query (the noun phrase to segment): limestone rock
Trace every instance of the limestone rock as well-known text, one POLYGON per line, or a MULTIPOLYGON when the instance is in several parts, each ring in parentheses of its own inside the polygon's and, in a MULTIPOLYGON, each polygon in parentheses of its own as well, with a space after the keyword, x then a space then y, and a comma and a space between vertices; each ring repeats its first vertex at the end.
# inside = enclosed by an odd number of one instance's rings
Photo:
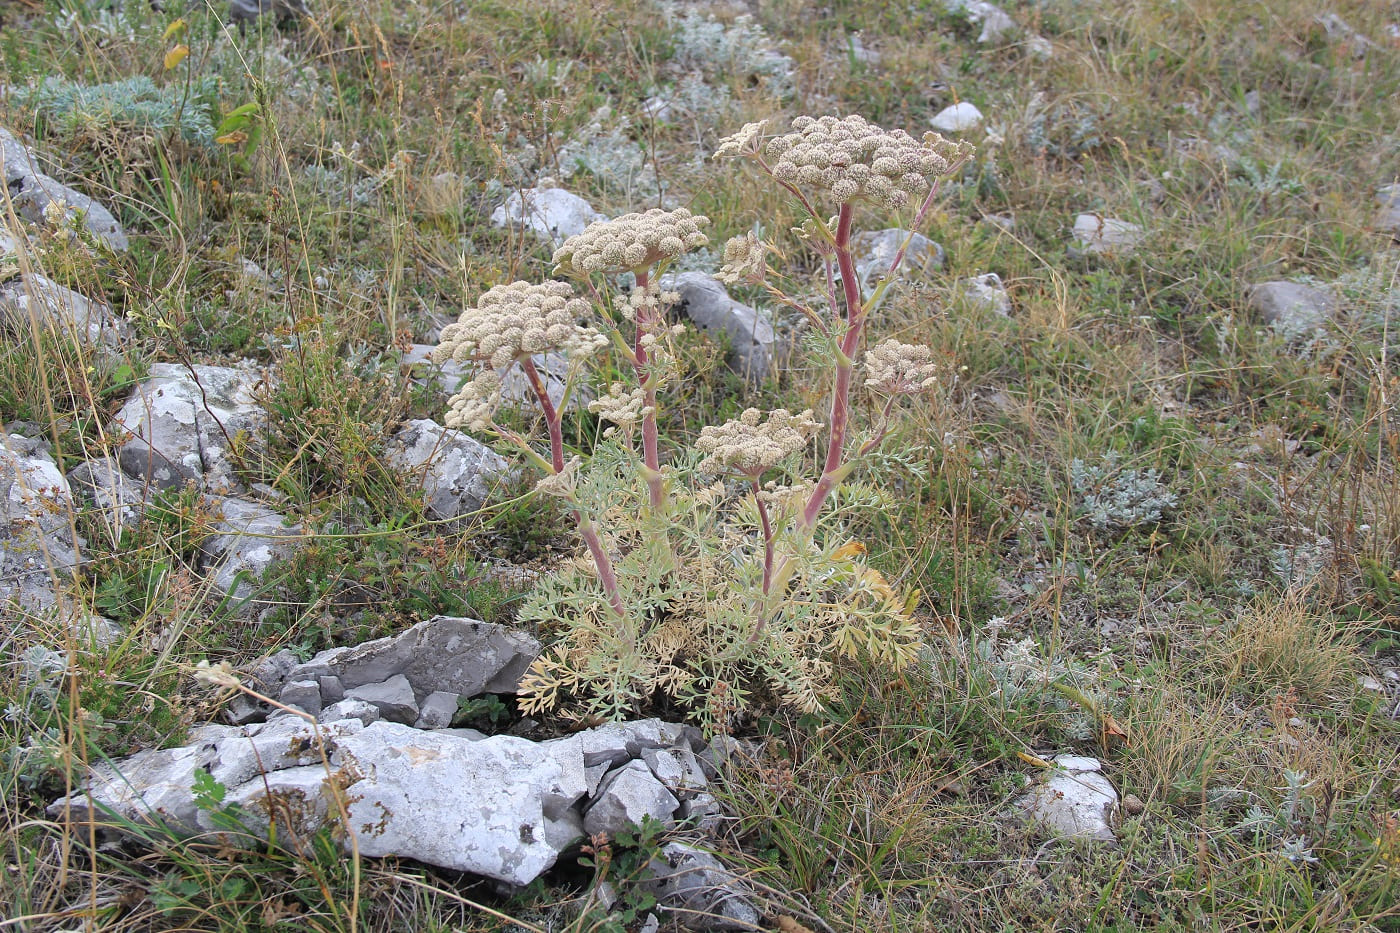
POLYGON ((760 928, 761 914, 752 901, 752 892, 712 854, 685 843, 671 842, 662 849, 660 857, 652 859, 647 868, 650 878, 642 882, 642 887, 654 895, 660 907, 676 914, 676 919, 688 928, 699 930, 748 930, 760 928))
MULTIPOLYGON (((239 673, 244 683, 253 690, 267 697, 276 698, 280 696, 288 674, 299 663, 294 653, 287 649, 283 649, 273 654, 261 658, 244 668, 239 673)), ((269 706, 242 692, 237 692, 229 701, 224 711, 224 720, 233 725, 244 725, 265 720, 271 710, 269 706)))
POLYGON ((300 525, 290 525, 283 515, 259 503, 230 497, 206 496, 203 503, 218 517, 214 524, 215 533, 200 544, 207 563, 213 566, 212 581, 219 590, 238 599, 245 599, 254 591, 251 582, 260 579, 275 562, 288 557, 302 532, 300 525))
POLYGON ((1132 253, 1145 237, 1145 232, 1141 226, 1125 221, 1107 217, 1097 213, 1081 213, 1076 218, 1073 230, 1073 241, 1069 252, 1073 256, 1108 255, 1113 256, 1126 256, 1132 253))
POLYGON ((408 422, 391 438, 387 460, 391 466, 406 472, 421 471, 426 504, 430 513, 439 519, 458 519, 473 514, 482 507, 494 486, 510 475, 509 462, 488 447, 459 431, 445 428, 430 420, 423 419, 408 422))
POLYGON ((36 225, 45 223, 46 214, 52 209, 61 209, 68 223, 81 219, 81 224, 93 238, 114 252, 125 252, 129 245, 129 240, 121 225, 109 211, 94 199, 58 182, 46 175, 36 173, 24 177, 11 185, 12 202, 18 215, 36 225))
POLYGON ((0 435, 0 606, 14 599, 27 612, 52 608, 58 599, 52 588, 53 579, 71 576, 84 542, 74 534, 72 526, 73 502, 69 485, 42 441, 15 435, 0 435))
POLYGON ((1053 759, 1054 768, 1045 774, 1041 783, 1020 799, 1019 804, 1024 814, 1032 821, 1060 835, 1099 841, 1115 841, 1111 823, 1119 800, 1116 790, 1102 773, 1102 765, 1096 758, 1062 755, 1053 759))
POLYGON ((983 118, 981 111, 974 105, 969 102, 963 101, 945 108, 936 115, 931 122, 932 128, 940 133, 961 133, 976 129, 981 125, 983 118))
POLYGON ((900 278, 913 278, 942 268, 945 256, 943 247, 919 233, 912 234, 899 228, 890 228, 879 231, 867 231, 854 234, 851 239, 852 252, 863 296, 869 298, 888 271, 891 264, 907 239, 909 244, 897 274, 900 278))
POLYGON ((317 717, 319 722, 333 722, 350 719, 358 720, 362 725, 368 725, 382 718, 379 709, 373 704, 361 699, 343 699, 327 706, 321 710, 317 717))
POLYGON ((253 395, 260 374, 250 369, 197 365, 193 366, 159 363, 152 366, 149 379, 137 388, 116 416, 114 427, 131 435, 121 446, 117 457, 125 473, 165 490, 178 489, 189 481, 207 487, 235 487, 233 466, 228 457, 228 441, 242 432, 255 433, 265 421, 265 414, 253 395))
POLYGON ((605 219, 586 200, 561 188, 526 188, 511 194, 491 215, 491 222, 497 226, 525 227, 541 239, 558 247, 567 238, 582 232, 590 223, 605 219))
POLYGON ((647 817, 662 822, 669 822, 681 804, 643 762, 634 760, 606 777, 584 816, 583 828, 590 836, 600 832, 612 835, 639 825, 647 817))
POLYGON ((1376 200, 1379 207, 1373 225, 1379 231, 1391 234, 1395 238, 1400 239, 1400 184, 1390 184, 1378 190, 1376 200))
POLYGON ((1305 284, 1287 281, 1273 281, 1259 284, 1250 289, 1247 300, 1250 308, 1256 312, 1265 323, 1271 325, 1278 334, 1290 339, 1308 334, 1324 326, 1331 318, 1337 307, 1336 299, 1326 290, 1305 284))
POLYGON ((977 40, 981 44, 994 44, 1002 41, 1018 27, 1013 18, 998 7, 984 0, 945 0, 946 9, 950 12, 962 12, 969 21, 982 27, 977 40))
POLYGON ((237 805, 248 828, 265 833, 273 819, 286 829, 308 835, 345 811, 344 823, 362 856, 410 858, 441 867, 479 874, 512 884, 526 885, 554 864, 560 853, 583 835, 576 805, 585 791, 581 753, 574 736, 538 743, 503 735, 474 740, 378 720, 366 726, 354 718, 313 725, 296 716, 281 716, 247 727, 207 726, 195 731, 193 744, 174 749, 144 752, 123 761, 94 766, 87 790, 55 802, 48 812, 83 823, 109 810, 135 822, 159 818, 185 836, 218 828, 192 795, 196 769, 202 769, 228 789, 225 805, 237 805))
POLYGON ((279 701, 284 705, 315 715, 321 713, 323 701, 319 684, 316 680, 305 678, 289 679, 284 685, 279 696, 279 701))
MULTIPOLYGON (((85 790, 53 803, 48 813, 79 825, 114 814, 129 821, 161 820, 180 835, 217 833, 222 826, 192 790, 202 771, 227 788, 224 807, 236 807, 241 823, 265 835, 271 823, 305 836, 331 824, 345 828, 361 855, 410 858, 440 867, 479 874, 515 885, 529 884, 589 831, 618 831, 649 815, 670 823, 681 804, 655 774, 670 773, 688 799, 685 812, 698 822, 718 820, 718 806, 706 789, 694 752, 705 745, 697 729, 655 720, 610 725, 543 742, 464 729, 419 730, 381 718, 384 697, 394 694, 405 704, 412 702, 403 676, 396 675, 372 689, 349 687, 353 696, 322 709, 319 723, 279 711, 262 724, 198 727, 188 745, 100 763, 91 769, 85 790), (590 795, 588 759, 611 772, 590 795)), ((654 883, 664 904, 678 912, 705 912, 723 918, 722 923, 757 922, 742 886, 713 857, 692 848, 668 849, 653 868, 654 883)), ((298 677, 294 667, 281 698, 320 706, 318 680, 298 677)), ((35 678, 57 678, 65 667, 62 655, 35 658, 35 678)), ((419 707, 426 708, 448 697, 435 693, 419 707)))
POLYGON ((0 285, 0 327, 15 333, 26 333, 32 322, 61 334, 70 335, 86 346, 116 348, 129 337, 129 330, 123 322, 114 317, 109 307, 100 302, 90 301, 80 294, 58 284, 44 276, 36 273, 22 275, 0 285))
POLYGON ((488 693, 515 693, 521 677, 540 651, 538 641, 520 630, 466 618, 436 616, 418 623, 400 634, 353 646, 328 649, 291 671, 288 679, 314 681, 332 675, 347 693, 356 688, 384 682, 398 674, 406 677, 418 699, 439 691, 470 697, 488 693))
POLYGON ((137 525, 151 489, 123 474, 117 459, 102 455, 79 464, 68 472, 67 477, 70 487, 85 506, 102 514, 104 525, 111 530, 113 543, 119 541, 121 530, 137 525))
POLYGON ((128 239, 120 224, 106 208, 93 199, 61 184, 39 170, 28 149, 10 132, 0 127, 0 148, 3 152, 5 179, 16 213, 22 218, 37 225, 49 223, 45 215, 51 204, 63 211, 66 218, 71 221, 80 217, 83 225, 93 237, 114 251, 126 251, 128 239))
POLYGON ((959 280, 957 284, 957 291, 968 305, 987 310, 1001 317, 1009 317, 1011 310, 1011 299, 997 273, 987 273, 959 280))
POLYGON ((722 283, 702 272, 686 272, 662 276, 660 284, 663 291, 673 291, 681 295, 675 310, 686 317, 701 331, 712 338, 721 337, 730 345, 729 368, 749 380, 759 382, 768 376, 773 364, 776 337, 771 323, 758 311, 731 298, 722 283))
POLYGON ((459 694, 446 691, 433 691, 419 705, 419 716, 413 724, 416 729, 441 729, 449 727, 456 716, 459 706, 459 694))
POLYGON ((407 725, 415 724, 419 716, 419 709, 412 685, 402 674, 397 674, 382 682, 347 689, 344 702, 359 700, 368 703, 377 709, 382 719, 407 725))

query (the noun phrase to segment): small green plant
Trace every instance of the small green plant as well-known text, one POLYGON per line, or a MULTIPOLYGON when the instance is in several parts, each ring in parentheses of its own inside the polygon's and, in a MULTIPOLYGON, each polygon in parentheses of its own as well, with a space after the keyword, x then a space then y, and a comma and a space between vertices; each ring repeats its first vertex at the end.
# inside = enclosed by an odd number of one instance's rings
POLYGON ((647 815, 634 830, 623 830, 610 839, 603 835, 595 836, 583 849, 584 854, 579 860, 580 864, 594 870, 593 892, 602 892, 610 884, 616 896, 608 903, 592 905, 579 921, 593 924, 588 929, 604 933, 623 933, 636 927, 657 904, 656 896, 637 883, 646 879, 651 862, 660 854, 666 830, 665 824, 647 815))
POLYGON ((553 256, 559 270, 581 282, 589 299, 564 282, 496 285, 442 332, 436 360, 479 364, 478 373, 452 398, 447 424, 494 432, 514 444, 546 475, 535 488, 566 502, 592 561, 543 581, 520 615, 560 634, 556 645, 539 658, 521 684, 523 711, 540 712, 570 699, 590 715, 619 718, 660 697, 675 700, 713 728, 756 705, 787 703, 815 711, 833 688, 833 658, 865 658, 901 668, 916 656, 920 635, 905 600, 864 559, 864 547, 821 525, 829 501, 887 435, 898 401, 929 389, 938 380, 929 349, 888 340, 864 353, 864 385, 877 399, 875 424, 856 440, 852 401, 867 324, 904 257, 907 239, 869 300, 861 295, 851 237, 858 203, 889 211, 912 206, 916 228, 934 203, 940 177, 953 173, 971 152, 930 133, 921 141, 853 117, 797 118, 788 133, 767 138, 760 122, 721 142, 716 158, 747 158, 795 198, 806 219, 796 235, 821 257, 828 306, 820 311, 768 282, 767 245, 751 234, 725 246, 721 280, 759 285, 804 316, 817 337, 831 386, 831 411, 825 425, 808 412, 748 410, 722 425, 704 427, 694 445, 662 462, 659 420, 662 390, 680 379, 659 271, 688 251, 705 247, 708 219, 683 209, 630 214, 593 225, 565 242, 553 256), (549 396, 531 357, 546 350, 566 353, 576 378, 585 361, 611 343, 632 383, 616 382, 588 408, 610 425, 586 467, 581 457, 565 458, 561 409, 549 396), (541 408, 549 438, 548 455, 537 452, 526 437, 496 422, 504 371, 520 366, 541 408), (802 479, 798 460, 825 431, 825 452, 812 479, 802 479), (636 283, 627 295, 608 277, 626 274, 636 283), (818 206, 828 199, 838 205, 834 218, 818 206))

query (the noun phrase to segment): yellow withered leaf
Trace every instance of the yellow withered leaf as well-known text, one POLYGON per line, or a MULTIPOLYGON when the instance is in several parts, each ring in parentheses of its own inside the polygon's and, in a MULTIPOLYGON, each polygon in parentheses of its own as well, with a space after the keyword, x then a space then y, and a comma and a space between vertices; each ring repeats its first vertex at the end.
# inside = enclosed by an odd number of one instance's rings
POLYGON ((177 18, 168 25, 163 34, 162 40, 168 40, 173 36, 184 31, 187 26, 187 21, 183 18, 177 18))
POLYGON ((844 560, 849 561, 860 555, 864 555, 867 551, 866 547, 861 541, 853 540, 837 548, 833 553, 833 558, 839 560, 844 560))
POLYGON ((240 131, 234 131, 216 137, 216 142, 225 145, 236 145, 245 142, 248 138, 247 133, 240 131))
POLYGON ((176 45, 166 52, 164 59, 164 68, 168 71, 178 66, 188 55, 190 50, 188 46, 182 43, 176 45))

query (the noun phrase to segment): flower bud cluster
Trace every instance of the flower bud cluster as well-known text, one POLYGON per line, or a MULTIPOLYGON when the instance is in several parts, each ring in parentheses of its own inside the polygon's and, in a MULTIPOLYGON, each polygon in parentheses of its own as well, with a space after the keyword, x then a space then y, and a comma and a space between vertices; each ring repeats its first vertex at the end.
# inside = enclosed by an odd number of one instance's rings
POLYGON ((473 378, 462 386, 449 400, 444 422, 447 428, 480 431, 490 430, 495 413, 501 404, 502 380, 500 374, 489 368, 482 368, 473 378))
POLYGON ((628 391, 622 383, 613 383, 607 396, 600 397, 589 403, 588 409, 602 419, 613 423, 616 427, 609 427, 604 432, 604 437, 611 437, 619 427, 629 430, 655 411, 655 407, 646 405, 644 390, 639 387, 628 391))
MULTIPOLYGON (((845 118, 801 116, 793 120, 792 132, 774 137, 762 146, 762 153, 773 161, 770 167, 773 177, 792 186, 828 191, 840 204, 863 199, 891 208, 900 208, 929 191, 931 179, 948 173, 951 160, 962 156, 962 149, 935 133, 926 134, 921 142, 902 130, 887 131, 855 114, 845 118)), ((719 154, 739 154, 756 151, 756 135, 762 129, 750 126, 722 142, 719 154)))
POLYGON ((537 285, 519 281, 507 285, 496 285, 480 297, 476 306, 463 311, 457 321, 441 330, 439 346, 433 352, 434 362, 488 362, 493 369, 505 369, 515 360, 551 350, 559 350, 568 354, 588 355, 608 345, 608 338, 582 322, 592 315, 588 301, 578 297, 568 283, 552 281, 537 285))
POLYGON ((710 241, 700 230, 710 222, 704 215, 694 215, 684 208, 668 211, 657 208, 641 213, 628 213, 612 220, 593 222, 582 232, 567 239, 554 253, 553 260, 559 271, 569 274, 613 273, 643 269, 664 259, 674 259, 689 250, 705 246, 710 241))
POLYGON ((715 278, 726 284, 732 285, 744 283, 756 284, 762 282, 766 271, 766 246, 763 241, 750 232, 742 237, 734 237, 727 241, 723 254, 723 265, 715 278))
POLYGON ((578 297, 568 283, 552 282, 534 285, 521 281, 493 287, 480 297, 476 306, 462 311, 458 321, 444 328, 432 356, 433 362, 485 363, 468 383, 449 400, 447 427, 465 426, 473 430, 486 430, 500 402, 502 373, 516 361, 546 351, 560 351, 575 358, 591 355, 609 344, 608 338, 583 322, 592 314, 588 302, 578 297))
POLYGON ((890 338, 868 350, 865 356, 866 379, 865 384, 887 395, 907 395, 916 394, 937 384, 937 367, 932 361, 932 352, 928 346, 906 344, 890 338))
POLYGON ((700 470, 707 473, 732 472, 756 478, 791 454, 801 450, 823 425, 814 420, 810 409, 795 415, 782 408, 770 412, 766 421, 760 424, 761 411, 751 408, 743 412, 739 419, 731 420, 720 426, 705 426, 695 446, 697 450, 708 455, 699 465, 700 470))

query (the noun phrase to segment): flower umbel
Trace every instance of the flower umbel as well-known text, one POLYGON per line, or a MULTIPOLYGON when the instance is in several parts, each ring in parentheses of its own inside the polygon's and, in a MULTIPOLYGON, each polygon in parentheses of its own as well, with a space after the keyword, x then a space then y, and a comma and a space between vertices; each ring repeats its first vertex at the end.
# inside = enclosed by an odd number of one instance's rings
POLYGON ((762 282, 766 271, 766 244, 754 234, 750 233, 744 236, 731 238, 725 245, 723 255, 723 266, 715 276, 719 281, 732 285, 743 283, 756 284, 762 282))
POLYGON ((613 436, 619 426, 628 432, 653 410, 645 404, 645 392, 639 387, 629 391, 622 383, 612 383, 608 394, 589 403, 588 407, 589 411, 599 415, 601 419, 612 422, 615 426, 607 428, 604 432, 605 437, 613 436))
POLYGON ((732 472, 756 478, 792 454, 802 449, 823 425, 813 419, 811 409, 795 415, 782 408, 770 412, 766 421, 760 424, 761 411, 750 407, 738 418, 721 425, 704 427, 695 445, 697 450, 708 455, 699 465, 700 470, 707 473, 732 472))
POLYGON ((569 274, 612 273, 643 269, 665 259, 674 259, 689 250, 705 246, 710 241, 700 230, 710 222, 706 216, 693 214, 684 208, 668 211, 657 208, 641 213, 628 213, 612 220, 594 222, 581 233, 568 238, 554 253, 553 260, 559 271, 569 274))
POLYGON ((883 341, 865 354, 866 385, 885 395, 913 395, 930 388, 937 382, 937 367, 931 360, 931 349, 926 346, 906 344, 893 339, 883 341))
MULTIPOLYGON (((770 168, 773 178, 795 187, 828 191, 841 204, 864 198, 884 207, 899 208, 930 191, 930 180, 948 173, 951 164, 963 156, 963 149, 935 133, 927 133, 921 142, 902 130, 887 131, 853 114, 845 118, 804 116, 793 119, 791 132, 774 137, 762 147, 762 153, 773 162, 770 168)), ((752 141, 746 138, 733 154, 741 154, 752 141)))
POLYGON ((583 322, 592 316, 591 306, 566 283, 552 281, 537 285, 518 281, 507 285, 494 286, 479 298, 476 307, 463 311, 456 322, 445 327, 441 333, 439 346, 433 352, 434 361, 440 363, 450 360, 488 362, 493 368, 502 369, 516 359, 551 350, 560 350, 570 354, 588 355, 608 345, 607 338, 583 322))
POLYGON ((493 287, 480 297, 475 307, 464 310, 456 322, 442 329, 439 345, 432 354, 433 361, 479 362, 487 365, 449 401, 448 427, 466 426, 478 430, 487 427, 499 403, 502 372, 517 361, 547 351, 561 351, 576 359, 595 353, 609 344, 608 338, 584 322, 593 314, 588 302, 578 297, 568 283, 550 281, 536 286, 520 281, 493 287))

